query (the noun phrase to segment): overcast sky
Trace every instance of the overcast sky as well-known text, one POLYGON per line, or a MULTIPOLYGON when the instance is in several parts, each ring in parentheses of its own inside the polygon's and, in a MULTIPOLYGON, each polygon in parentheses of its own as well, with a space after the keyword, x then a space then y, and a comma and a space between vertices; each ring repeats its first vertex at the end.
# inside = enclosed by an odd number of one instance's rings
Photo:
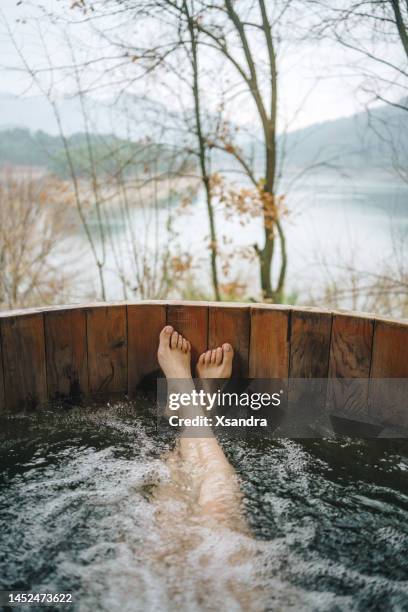
MULTIPOLYGON (((301 48, 286 55, 284 69, 280 69, 281 93, 280 106, 286 117, 291 119, 290 130, 329 119, 351 114, 361 109, 361 101, 356 93, 358 82, 347 69, 347 56, 343 49, 328 42, 323 42, 318 48, 305 44, 301 48), (304 101, 302 113, 297 111, 300 101, 304 101), (349 74, 345 79, 344 74, 349 74)), ((19 3, 15 0, 1 0, 1 16, 0 33, 1 57, 0 64, 1 76, 0 91, 26 95, 27 79, 23 71, 19 71, 21 63, 10 41, 4 23, 5 19, 23 47, 25 56, 35 65, 44 65, 44 54, 42 46, 29 24, 20 23, 16 21, 28 15, 34 10, 24 1, 19 3)), ((66 61, 61 41, 47 32, 48 49, 55 64, 66 61)), ((49 9, 69 11, 70 0, 32 0, 31 4, 49 9)), ((241 103, 239 107, 239 122, 244 123, 251 123, 254 117, 251 106, 241 103)), ((81 30, 77 30, 77 34, 86 37, 90 35, 84 25, 81 30)), ((149 93, 156 95, 153 88, 149 93)), ((161 93, 155 92, 159 98, 161 93)))

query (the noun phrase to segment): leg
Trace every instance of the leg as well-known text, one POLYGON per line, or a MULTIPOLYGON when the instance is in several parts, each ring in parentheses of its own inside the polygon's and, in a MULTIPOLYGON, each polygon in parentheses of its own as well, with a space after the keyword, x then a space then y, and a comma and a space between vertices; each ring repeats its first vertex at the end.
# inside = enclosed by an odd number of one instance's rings
MULTIPOLYGON (((184 428, 175 454, 181 461, 181 471, 188 469, 193 485, 193 490, 198 492, 197 497, 196 514, 203 520, 213 519, 241 530, 245 528, 240 512, 241 495, 236 473, 226 458, 211 429, 207 427, 201 429, 197 438, 197 428, 184 428)), ((190 366, 191 352, 190 344, 170 326, 166 326, 161 332, 158 353, 159 362, 168 382, 170 392, 188 392, 194 389, 190 366)), ((211 379, 224 379, 230 377, 232 369, 233 349, 228 343, 222 346, 207 352, 201 356, 197 365, 197 373, 207 385, 211 379)), ((191 417, 193 406, 183 407, 183 414, 191 417)), ((203 414, 200 408, 194 408, 195 414, 199 411, 203 414)), ((174 454, 172 458, 174 468, 174 454)))
MULTIPOLYGON (((200 506, 205 516, 214 518, 241 531, 247 531, 247 527, 242 515, 240 507, 242 498, 237 476, 234 469, 228 461, 221 447, 214 436, 210 439, 201 440, 198 448, 201 464, 206 466, 206 472, 201 484, 199 499, 200 506)), ((196 367, 196 371, 204 389, 215 392, 219 387, 219 382, 231 378, 233 355, 233 350, 231 344, 225 343, 220 347, 207 351, 200 356, 196 367)))
MULTIPOLYGON (((252 581, 254 550, 248 527, 241 513, 241 494, 236 473, 227 460, 211 429, 207 428, 203 437, 192 437, 193 431, 184 430, 174 452, 170 454, 167 460, 169 479, 155 490, 154 494, 156 526, 161 532, 157 547, 151 552, 165 578, 170 574, 169 585, 170 601, 179 594, 183 584, 193 585, 197 600, 207 609, 205 603, 212 602, 212 591, 216 589, 221 567, 225 572, 221 572, 222 596, 235 603, 234 609, 259 611, 266 608, 253 601, 259 598, 252 581), (232 550, 223 544, 226 540, 234 544, 232 550), (223 541, 217 546, 218 537, 223 541), (193 582, 191 571, 193 567, 194 573, 193 582), (246 579, 241 579, 244 570, 246 579)), ((177 392, 186 391, 186 387, 194 388, 190 370, 190 355, 189 344, 183 351, 184 339, 173 338, 174 329, 168 328, 160 334, 159 360, 172 388, 177 392)), ((221 378, 227 378, 231 375, 232 347, 227 350, 221 347, 216 350, 214 363, 209 358, 208 367, 203 357, 197 369, 205 384, 209 383, 219 386, 221 378), (210 381, 218 376, 218 380, 210 381)))

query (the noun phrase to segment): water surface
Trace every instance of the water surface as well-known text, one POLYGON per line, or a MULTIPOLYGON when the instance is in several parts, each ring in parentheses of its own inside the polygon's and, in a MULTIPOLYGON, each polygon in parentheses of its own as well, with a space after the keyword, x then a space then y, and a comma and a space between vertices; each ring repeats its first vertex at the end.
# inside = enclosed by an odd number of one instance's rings
POLYGON ((159 524, 152 491, 169 477, 164 455, 174 444, 174 432, 157 434, 151 406, 142 401, 105 407, 47 411, 34 415, 0 419, 0 589, 73 591, 76 610, 141 610, 145 611, 238 610, 408 610, 408 444, 404 441, 335 439, 314 441, 268 440, 224 440, 224 449, 240 476, 245 497, 244 509, 252 534, 249 538, 222 527, 216 531, 179 520, 183 514, 179 500, 171 509, 174 539, 169 547, 167 525, 159 524), (182 552, 178 548, 177 532, 184 543, 182 552))

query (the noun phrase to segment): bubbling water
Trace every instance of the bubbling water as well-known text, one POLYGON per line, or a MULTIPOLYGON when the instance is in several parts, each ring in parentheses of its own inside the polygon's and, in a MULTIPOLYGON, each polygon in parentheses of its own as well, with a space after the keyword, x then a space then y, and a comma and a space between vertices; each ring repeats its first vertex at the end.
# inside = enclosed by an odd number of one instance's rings
POLYGON ((222 440, 224 450, 240 476, 250 534, 240 533, 224 524, 201 523, 191 509, 195 499, 188 478, 174 486, 174 494, 160 506, 154 496, 159 487, 170 484, 172 477, 166 457, 174 444, 173 433, 157 432, 151 406, 141 399, 136 402, 104 407, 43 412, 31 416, 2 418, 1 425, 0 459, 2 470, 0 482, 0 588, 40 591, 74 592, 74 610, 144 611, 239 610, 328 610, 408 609, 408 446, 404 441, 292 440, 222 440))

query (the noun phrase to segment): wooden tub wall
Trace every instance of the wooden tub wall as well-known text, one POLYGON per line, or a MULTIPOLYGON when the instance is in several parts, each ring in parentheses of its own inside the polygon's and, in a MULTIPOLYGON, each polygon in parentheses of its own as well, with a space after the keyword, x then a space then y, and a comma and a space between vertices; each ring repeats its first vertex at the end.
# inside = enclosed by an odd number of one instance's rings
MULTIPOLYGON (((363 314, 258 304, 234 304, 191 302, 141 302, 137 303, 115 303, 4 312, 0 314, 0 408, 12 412, 35 408, 45 403, 66 400, 80 401, 92 396, 107 398, 133 396, 142 381, 158 369, 156 354, 159 332, 166 323, 171 324, 191 341, 194 359, 206 349, 229 341, 235 349, 234 375, 258 378, 327 378, 331 401, 340 406, 349 400, 337 386, 331 389, 330 380, 356 378, 368 380, 360 389, 361 397, 353 397, 353 410, 368 406, 374 418, 381 418, 383 388, 377 379, 390 378, 408 378, 408 321, 395 321, 363 314)), ((386 419, 397 426, 408 424, 406 411, 402 406, 386 419)))

